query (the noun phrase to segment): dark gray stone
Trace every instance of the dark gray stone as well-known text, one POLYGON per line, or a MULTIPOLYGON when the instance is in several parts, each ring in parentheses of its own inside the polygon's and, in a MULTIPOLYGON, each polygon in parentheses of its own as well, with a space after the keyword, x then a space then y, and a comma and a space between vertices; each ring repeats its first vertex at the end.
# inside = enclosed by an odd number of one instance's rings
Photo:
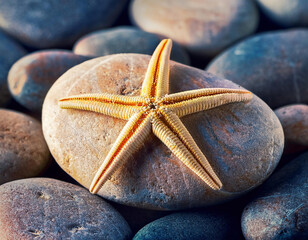
POLYGON ((14 62, 15 62, 24 55, 26 54, 26 51, 14 40, 1 31, 0 32, 0 107, 5 105, 9 100, 11 98, 10 95, 8 88, 7 81, 7 76, 11 66, 12 66, 14 62))
MULTIPOLYGON (((152 55, 155 49, 160 42, 162 38, 161 38, 154 34, 143 31, 133 27, 119 27, 110 29, 106 30, 103 30, 91 33, 83 37, 76 43, 74 47, 74 51, 76 54, 92 56, 102 56, 120 53, 136 53, 152 55)), ((178 62, 188 65, 190 62, 188 54, 179 44, 173 43, 173 47, 171 55, 171 59, 178 62)))
POLYGON ((242 230, 244 235, 247 240, 257 239, 268 240, 303 239, 308 239, 308 151, 285 166, 271 177, 264 185, 260 191, 256 199, 254 200, 245 207, 242 217, 242 230))
POLYGON ((250 90, 266 102, 270 107, 275 108, 286 105, 296 103, 308 103, 308 83, 307 79, 308 73, 308 30, 304 29, 295 29, 291 30, 270 32, 257 35, 246 40, 228 49, 212 61, 207 68, 208 71, 222 77, 233 81, 250 90))
POLYGON ((258 4, 266 15, 274 21, 279 24, 286 27, 299 26, 308 26, 308 0, 257 0, 258 4))
POLYGON ((37 48, 60 47, 67 46, 71 44, 83 35, 92 31, 108 27, 112 25, 121 12, 127 1, 128 0, 119 0, 115 2, 112 0, 93 0, 89 1, 79 0, 54 1, 48 0, 43 1, 31 0, 25 0, 21 1, 17 0, 0 0, 0 27, 10 34, 18 39, 26 45, 37 48))
POLYGON ((9 73, 8 78, 9 88, 15 100, 25 107, 34 112, 40 113, 45 96, 52 85, 62 74, 72 67, 90 59, 89 57, 76 55, 70 51, 60 50, 49 50, 47 51, 41 51, 30 54, 22 58, 13 65, 9 73))
POLYGON ((35 178, 15 181, 5 184, 0 187, 0 238, 9 240, 14 239, 78 239, 95 239, 114 240, 130 239, 131 235, 131 231, 128 225, 122 216, 107 203, 102 199, 97 196, 93 195, 87 190, 81 187, 68 183, 53 179, 43 178, 35 178))
POLYGON ((196 211, 177 213, 161 218, 145 226, 134 236, 134 240, 187 240, 187 239, 192 240, 215 240, 236 239, 240 239, 241 235, 240 224, 240 220, 232 214, 221 211, 214 211, 204 210, 202 211, 196 211))

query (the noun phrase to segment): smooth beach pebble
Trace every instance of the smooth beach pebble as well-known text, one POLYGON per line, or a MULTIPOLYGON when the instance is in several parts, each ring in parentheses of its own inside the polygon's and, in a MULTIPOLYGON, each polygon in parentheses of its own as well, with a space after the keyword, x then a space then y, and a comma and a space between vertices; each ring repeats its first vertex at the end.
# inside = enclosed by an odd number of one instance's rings
POLYGON ((207 68, 208 71, 216 75, 230 80, 241 85, 258 96, 274 109, 285 105, 297 103, 308 103, 308 83, 307 79, 308 73, 308 41, 305 40, 308 38, 308 30, 302 29, 291 29, 293 30, 278 31, 259 34, 244 41, 228 49, 212 61, 207 68))
POLYGON ((187 239, 194 240, 202 239, 203 240, 215 240, 236 239, 240 239, 241 235, 240 223, 233 215, 221 211, 199 210, 201 211, 182 212, 169 215, 152 222, 144 227, 134 236, 133 240, 187 240, 187 239))
POLYGON ((2 109, 0 109, 0 184, 14 180, 29 177, 36 176, 42 172, 48 165, 50 157, 48 148, 45 142, 41 128, 41 124, 36 120, 24 114, 2 109))
MULTIPOLYGON (((164 210, 172 210, 216 204, 238 196, 262 183, 272 172, 279 161, 283 148, 284 138, 280 122, 272 110, 262 101, 254 95, 252 101, 225 105, 220 107, 183 117, 181 119, 201 150, 207 158, 224 185, 222 190, 217 191, 213 190, 184 165, 179 160, 158 138, 151 134, 142 147, 123 164, 102 187, 98 194, 110 200, 123 204, 150 209, 164 210)), ((92 93, 109 93, 123 95, 139 95, 149 62, 151 56, 136 54, 117 54, 89 60, 71 69, 59 78, 47 94, 43 107, 42 118, 44 135, 52 154, 61 167, 82 185, 88 189, 97 171, 127 121, 88 111, 61 109, 58 104, 59 99, 77 94, 92 93)), ((217 87, 241 88, 238 85, 201 70, 171 61, 170 82, 170 93, 179 92, 194 89, 217 87)))
MULTIPOLYGON (((115 28, 98 31, 91 33, 83 37, 79 40, 76 43, 73 51, 77 54, 91 56, 102 56, 114 54, 119 53, 138 53, 152 55, 155 49, 161 40, 159 37, 154 34, 143 31, 134 27, 117 27, 115 28)), ((171 59, 178 62, 188 65, 190 62, 188 54, 180 45, 174 43, 174 44, 171 54, 171 59)))
POLYGON ((293 153, 302 151, 308 148, 308 105, 300 104, 296 104, 294 105, 289 105, 275 110, 275 113, 279 119, 282 125, 284 131, 285 139, 285 153, 293 153))
POLYGON ((267 240, 306 239, 308 239, 308 151, 286 165, 271 177, 261 188, 261 190, 256 199, 247 205, 244 210, 242 217, 242 230, 246 240, 252 240, 258 239, 267 240))
POLYGON ((206 57, 215 55, 223 49, 237 40, 246 36, 254 32, 258 24, 258 12, 254 1, 248 0, 232 0, 234 1, 224 0, 217 1, 209 0, 195 0, 191 1, 181 0, 173 0, 169 1, 159 0, 135 0, 131 2, 131 18, 134 23, 142 29, 148 32, 156 33, 172 39, 185 47, 192 53, 197 55, 206 57))
POLYGON ((307 16, 308 8, 308 2, 304 0, 256 0, 265 14, 274 21, 282 26, 288 27, 299 26, 308 26, 308 14, 307 16))
POLYGON ((26 54, 26 51, 14 40, 1 31, 0 32, 0 107, 5 105, 11 98, 8 87, 7 80, 8 73, 10 69, 14 62, 15 62, 24 55, 26 54))
POLYGON ((0 234, 2 239, 10 240, 17 239, 93 239, 119 240, 130 239, 131 231, 128 225, 122 216, 106 202, 102 199, 89 193, 86 189, 72 184, 53 179, 45 178, 31 178, 12 182, 5 184, 0 187, 0 234))
POLYGON ((127 0, 119 0, 115 2, 112 0, 93 0, 89 1, 77 0, 67 0, 60 3, 56 1, 41 1, 25 0, 21 1, 17 0, 0 0, 0 28, 16 38, 26 45, 36 48, 62 47, 71 45, 75 41, 83 35, 93 31, 111 26, 115 21, 125 6, 127 0))
POLYGON ((13 65, 9 73, 8 77, 9 89, 16 101, 30 110, 36 112, 41 112, 43 101, 49 89, 56 80, 65 72, 72 67, 82 62, 90 59, 89 57, 81 56, 75 54, 70 51, 62 50, 48 50, 44 51, 39 51, 28 55, 22 58, 13 65))

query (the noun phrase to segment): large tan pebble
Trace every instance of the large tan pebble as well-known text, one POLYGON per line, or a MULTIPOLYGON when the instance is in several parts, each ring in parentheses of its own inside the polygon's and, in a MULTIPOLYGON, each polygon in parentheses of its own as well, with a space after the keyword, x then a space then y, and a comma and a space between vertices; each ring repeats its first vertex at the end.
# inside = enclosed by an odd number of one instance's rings
MULTIPOLYGON (((174 156, 166 146, 152 134, 138 151, 127 160, 102 187, 98 194, 110 200, 133 206, 154 209, 179 209, 204 206, 218 203, 235 197, 259 185, 271 174, 278 162, 282 153, 284 138, 281 126, 275 114, 265 103, 255 96, 251 102, 230 104, 217 108, 186 116, 181 119, 202 151, 208 159, 224 185, 222 190, 216 192, 210 188, 174 156)), ((58 102, 59 98, 85 93, 109 93, 125 95, 139 95, 141 87, 150 58, 146 55, 130 54, 119 54, 94 59, 83 63, 71 69, 59 78, 47 94, 43 107, 43 132, 51 152, 56 160, 63 169, 85 187, 89 187, 93 178, 115 141, 126 121, 96 113, 70 109, 71 110, 60 109, 58 102)), ((204 71, 171 61, 170 82, 170 93, 209 87, 220 87, 239 88, 239 86, 227 80, 222 79, 204 71)))

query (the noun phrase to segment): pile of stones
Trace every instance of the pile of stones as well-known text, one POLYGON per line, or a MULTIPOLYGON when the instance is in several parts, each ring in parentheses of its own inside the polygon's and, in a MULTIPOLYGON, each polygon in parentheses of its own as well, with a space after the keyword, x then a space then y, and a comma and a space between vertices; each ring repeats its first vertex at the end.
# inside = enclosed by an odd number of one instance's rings
POLYGON ((66 1, 0 0, 0 239, 116 239, 155 240, 178 239, 308 239, 308 3, 301 0, 189 0, 118 0, 66 1), (98 113, 60 109, 57 102, 60 98, 83 93, 105 93, 138 96, 151 55, 161 40, 167 38, 173 39, 170 73, 170 89, 172 93, 201 88, 244 88, 255 94, 249 103, 231 104, 187 116, 181 119, 223 183, 222 190, 212 190, 178 160, 168 148, 153 135, 113 174, 96 195, 91 194, 88 189, 95 174, 126 122, 98 113))

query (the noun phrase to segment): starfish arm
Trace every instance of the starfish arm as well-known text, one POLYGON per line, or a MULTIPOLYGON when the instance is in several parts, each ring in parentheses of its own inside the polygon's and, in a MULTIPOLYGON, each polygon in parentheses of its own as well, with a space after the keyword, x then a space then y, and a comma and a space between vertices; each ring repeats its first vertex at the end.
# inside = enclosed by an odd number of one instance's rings
POLYGON ((170 54, 172 46, 172 40, 168 39, 162 40, 154 52, 150 61, 145 77, 145 79, 142 86, 141 95, 150 98, 158 99, 167 94, 169 90, 169 78, 170 58, 170 54))
POLYGON ((90 188, 90 192, 96 194, 104 183, 105 183, 118 168, 120 166, 143 144, 146 138, 151 132, 151 117, 145 110, 134 114, 130 119, 122 130, 111 149, 103 163, 100 167, 95 176, 91 184, 90 188))
POLYGON ((225 104, 237 102, 243 102, 252 100, 253 94, 246 90, 233 89, 213 88, 203 89, 189 91, 173 94, 167 95, 159 102, 167 108, 171 110, 180 117, 194 113, 217 107, 225 104))
POLYGON ((152 126, 154 134, 174 153, 177 158, 181 161, 199 177, 209 186, 215 190, 221 189, 222 185, 219 179, 214 172, 209 164, 206 159, 198 148, 195 148, 196 143, 192 139, 190 135, 184 125, 178 123, 169 124, 173 119, 174 116, 168 117, 170 116, 165 117, 163 112, 162 115, 162 121, 157 115, 153 115, 152 122, 152 126))
POLYGON ((122 119, 127 120, 135 113, 140 110, 148 103, 148 99, 138 96, 127 96, 110 94, 106 93, 100 94, 85 94, 72 96, 63 98, 59 100, 59 106, 64 109, 73 109, 86 110, 101 113, 110 116, 122 119))

